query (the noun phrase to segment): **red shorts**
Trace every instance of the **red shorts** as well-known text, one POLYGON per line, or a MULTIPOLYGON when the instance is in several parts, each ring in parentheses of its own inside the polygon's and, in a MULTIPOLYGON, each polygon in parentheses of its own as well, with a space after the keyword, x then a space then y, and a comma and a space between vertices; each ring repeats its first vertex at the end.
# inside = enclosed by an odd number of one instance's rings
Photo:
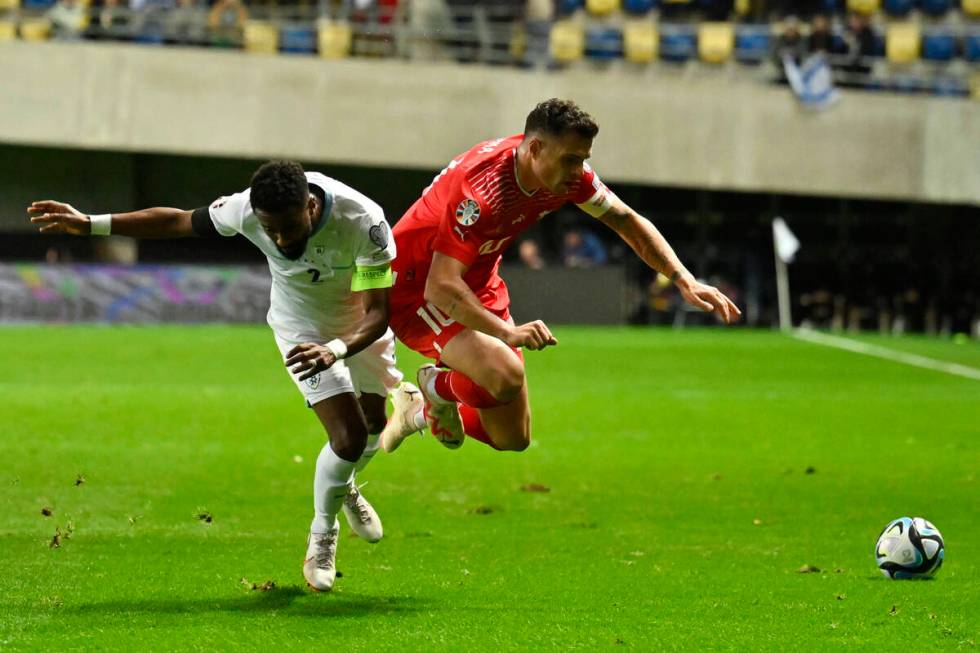
MULTIPOLYGON (((446 315, 431 303, 419 297, 418 301, 407 303, 392 303, 390 325, 398 339, 411 349, 439 363, 443 349, 450 340, 463 330, 467 328, 446 315)), ((506 305, 501 308, 485 306, 486 309, 501 319, 513 323, 509 310, 506 305)))

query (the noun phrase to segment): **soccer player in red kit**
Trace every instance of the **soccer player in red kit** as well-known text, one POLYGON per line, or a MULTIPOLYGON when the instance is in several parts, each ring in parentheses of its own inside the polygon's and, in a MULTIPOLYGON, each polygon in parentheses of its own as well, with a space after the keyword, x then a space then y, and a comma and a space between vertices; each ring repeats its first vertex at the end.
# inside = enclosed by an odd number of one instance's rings
POLYGON ((558 343, 549 328, 540 320, 517 324, 510 318, 508 288, 497 273, 503 250, 521 233, 543 217, 570 202, 615 230, 647 265, 672 280, 686 301, 731 323, 741 314, 733 302, 717 289, 694 279, 656 228, 615 196, 587 164, 599 126, 572 101, 551 99, 537 105, 527 118, 524 133, 481 143, 451 161, 393 229, 398 255, 393 264, 395 279, 391 295, 391 327, 403 343, 437 363, 423 366, 418 373, 419 393, 399 389, 393 394, 397 416, 382 434, 382 447, 392 452, 404 438, 428 425, 434 436, 451 449, 462 445, 464 433, 499 450, 523 451, 531 442, 530 413, 521 348, 539 350, 558 343))

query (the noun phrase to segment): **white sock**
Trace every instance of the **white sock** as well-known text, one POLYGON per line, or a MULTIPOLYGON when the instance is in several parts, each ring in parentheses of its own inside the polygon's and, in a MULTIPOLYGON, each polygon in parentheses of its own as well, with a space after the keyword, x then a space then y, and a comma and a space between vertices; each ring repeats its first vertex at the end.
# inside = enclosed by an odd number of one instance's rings
POLYGON ((367 443, 363 453, 355 465, 356 472, 361 472, 368 464, 374 456, 379 448, 380 444, 380 434, 368 434, 367 439, 367 443))
POLYGON ((333 451, 328 442, 321 451, 317 459, 314 481, 314 504, 315 516, 311 525, 311 532, 321 534, 333 528, 339 511, 346 496, 353 477, 356 463, 341 458, 333 451))

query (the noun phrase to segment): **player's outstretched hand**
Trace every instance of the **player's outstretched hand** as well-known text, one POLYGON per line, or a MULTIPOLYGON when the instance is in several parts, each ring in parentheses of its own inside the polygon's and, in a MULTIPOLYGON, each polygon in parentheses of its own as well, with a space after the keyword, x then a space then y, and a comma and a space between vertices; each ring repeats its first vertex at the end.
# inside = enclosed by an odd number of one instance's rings
POLYGON ((313 343, 302 343, 292 348, 287 354, 285 365, 289 368, 291 373, 298 376, 298 381, 304 381, 330 368, 337 360, 332 352, 324 346, 313 343))
POLYGON ((690 304, 706 312, 712 312, 716 314, 727 324, 731 324, 737 321, 741 315, 741 312, 731 299, 730 299, 714 286, 702 283, 692 278, 685 283, 677 283, 678 287, 685 300, 690 304))
POLYGON ((69 204, 51 200, 33 202, 26 211, 31 218, 31 222, 40 225, 39 232, 49 234, 60 234, 65 233, 75 235, 90 235, 90 222, 88 216, 80 212, 69 204))
POLYGON ((504 340, 510 347, 522 347, 532 350, 540 350, 550 345, 557 345, 557 340, 542 320, 536 320, 531 322, 517 326, 514 326, 504 340))

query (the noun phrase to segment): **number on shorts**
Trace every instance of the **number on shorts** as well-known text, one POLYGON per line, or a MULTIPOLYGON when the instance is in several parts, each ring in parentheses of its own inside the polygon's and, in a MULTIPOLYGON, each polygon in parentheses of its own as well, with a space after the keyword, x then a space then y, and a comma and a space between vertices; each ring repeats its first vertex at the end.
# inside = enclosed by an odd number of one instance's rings
POLYGON ((431 329, 436 336, 442 333, 442 327, 447 327, 454 323, 453 319, 446 315, 431 302, 428 302, 426 306, 419 307, 417 313, 421 318, 431 329))

